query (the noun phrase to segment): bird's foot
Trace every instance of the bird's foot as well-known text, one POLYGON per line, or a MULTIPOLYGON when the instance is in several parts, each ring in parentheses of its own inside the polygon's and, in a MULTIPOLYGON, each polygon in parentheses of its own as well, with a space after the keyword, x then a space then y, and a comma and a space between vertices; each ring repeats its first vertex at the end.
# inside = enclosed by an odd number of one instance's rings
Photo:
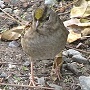
POLYGON ((60 68, 57 67, 55 70, 57 76, 59 80, 59 82, 62 77, 61 73, 60 72, 60 68))
POLYGON ((29 85, 32 86, 37 86, 37 84, 34 80, 34 78, 30 77, 30 81, 29 85))
POLYGON ((36 85, 35 81, 31 80, 30 81, 29 85, 32 86, 36 86, 36 85))

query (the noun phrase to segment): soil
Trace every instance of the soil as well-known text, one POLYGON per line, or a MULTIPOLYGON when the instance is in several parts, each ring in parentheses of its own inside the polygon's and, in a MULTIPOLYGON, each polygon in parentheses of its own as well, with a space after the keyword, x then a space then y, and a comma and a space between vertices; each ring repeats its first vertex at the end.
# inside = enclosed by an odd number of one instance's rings
MULTIPOLYGON (((24 52, 22 49, 21 45, 18 47, 9 47, 9 43, 12 41, 5 42, 0 40, 0 75, 3 73, 5 74, 2 77, 0 76, 0 82, 5 83, 13 84, 28 85, 29 83, 30 67, 29 61, 30 62, 29 58, 24 52), (28 65, 25 66, 26 61, 28 61, 28 65)), ((70 71, 66 69, 65 70, 62 66, 62 73, 61 71, 62 77, 60 81, 59 80, 55 81, 55 82, 51 79, 50 74, 52 68, 53 62, 53 60, 38 60, 34 62, 34 71, 35 77, 45 77, 46 79, 46 84, 47 82, 62 86, 63 90, 81 90, 81 88, 79 84, 79 79, 78 81, 79 76, 84 75, 88 76, 90 73, 90 66, 88 65, 78 65, 81 67, 79 68, 82 72, 82 74, 78 75, 76 75, 70 71)), ((10 25, 12 25, 14 21, 7 19, 2 19, 0 16, 0 30, 5 29, 9 29, 10 27, 10 25)), ((60 17, 63 21, 69 19, 69 14, 71 7, 72 9, 72 4, 71 6, 67 7, 67 9, 63 12, 58 11, 58 13, 60 16, 60 17), (68 13, 65 13, 66 12, 68 13)), ((3 85, 5 86, 0 86, 0 90, 27 90, 30 88, 26 87, 21 87, 11 86, 3 85)), ((32 0, 35 2, 31 3, 28 7, 18 5, 19 9, 22 9, 23 7, 23 14, 26 10, 30 5, 30 7, 38 1, 39 0, 32 0)), ((69 46, 76 47, 76 46, 79 42, 75 41, 77 42, 67 45, 69 46)), ((82 54, 87 58, 90 57, 85 53, 82 54)), ((65 4, 72 2, 70 0, 69 2, 65 2, 65 4)), ((13 5, 14 6, 12 3, 10 4, 8 4, 7 7, 9 7, 9 5, 13 5)), ((82 49, 85 51, 86 51, 86 49, 82 49)), ((20 41, 17 42, 20 44, 20 41)), ((37 89, 35 90, 39 90, 41 89, 37 89)), ((68 49, 67 47, 65 50, 68 49)), ((64 67, 64 64, 63 65, 64 67)))

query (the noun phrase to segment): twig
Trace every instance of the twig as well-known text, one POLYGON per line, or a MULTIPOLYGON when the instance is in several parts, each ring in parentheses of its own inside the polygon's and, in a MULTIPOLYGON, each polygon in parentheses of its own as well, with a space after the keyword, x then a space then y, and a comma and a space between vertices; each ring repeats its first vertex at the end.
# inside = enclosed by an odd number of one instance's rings
POLYGON ((60 13, 58 14, 59 16, 62 15, 70 13, 70 11, 68 11, 64 13, 60 13))
POLYGON ((4 11, 4 10, 0 8, 0 10, 4 13, 9 17, 13 19, 15 21, 22 25, 23 25, 20 21, 16 19, 8 13, 4 11))
POLYGON ((23 87, 34 88, 38 88, 39 90, 39 88, 43 89, 54 90, 56 89, 47 87, 40 86, 36 86, 24 85, 13 84, 1 83, 0 84, 1 85, 12 86, 19 87, 23 87))
POLYGON ((80 38, 90 38, 90 36, 83 36, 80 38))
POLYGON ((5 62, 0 62, 0 64, 7 64, 18 65, 23 65, 18 63, 17 63, 5 62))

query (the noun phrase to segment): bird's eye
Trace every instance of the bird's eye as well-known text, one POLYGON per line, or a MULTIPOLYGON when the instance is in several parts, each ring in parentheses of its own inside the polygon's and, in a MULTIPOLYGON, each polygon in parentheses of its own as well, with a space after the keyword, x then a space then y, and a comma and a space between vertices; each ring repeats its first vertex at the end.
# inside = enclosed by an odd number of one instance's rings
POLYGON ((49 20, 49 16, 48 17, 47 15, 46 20, 49 20))

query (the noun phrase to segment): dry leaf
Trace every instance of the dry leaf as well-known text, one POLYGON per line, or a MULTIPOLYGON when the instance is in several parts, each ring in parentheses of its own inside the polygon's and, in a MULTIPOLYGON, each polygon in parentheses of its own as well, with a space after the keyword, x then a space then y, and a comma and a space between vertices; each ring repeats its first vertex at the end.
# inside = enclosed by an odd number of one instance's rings
POLYGON ((90 21, 90 19, 86 18, 81 18, 80 21, 82 23, 89 23, 90 21))
POLYGON ((79 23, 76 25, 83 27, 85 27, 90 26, 90 22, 86 22, 88 23, 79 23))
POLYGON ((69 30, 69 33, 67 41, 70 43, 75 42, 73 41, 77 41, 76 40, 81 38, 81 34, 76 33, 72 30, 69 30))
POLYGON ((62 56, 62 52, 61 52, 57 55, 55 56, 57 57, 55 57, 52 69, 51 74, 52 79, 55 81, 58 79, 60 80, 61 76, 60 70, 63 63, 62 56), (57 71, 58 70, 60 71, 57 71))
POLYGON ((24 26, 19 26, 11 29, 12 31, 20 34, 22 33, 22 30, 27 26, 22 25, 24 26))
POLYGON ((85 17, 90 15, 90 1, 82 0, 79 1, 79 0, 78 1, 80 2, 78 3, 76 3, 76 4, 71 10, 70 16, 71 18, 76 17, 85 17))
POLYGON ((81 32, 83 36, 85 36, 90 35, 90 27, 89 27, 87 28, 86 28, 81 32))
POLYGON ((87 1, 85 0, 77 0, 77 1, 74 5, 75 7, 79 7, 86 6, 87 5, 87 1))
POLYGON ((64 22, 65 27, 71 26, 74 25, 78 25, 76 24, 80 23, 80 19, 73 18, 64 22))
POLYGON ((21 35, 21 33, 25 26, 19 26, 14 28, 13 28, 9 30, 5 31, 1 34, 1 40, 14 40, 18 39, 21 35), (16 32, 13 31, 18 31, 18 33, 16 32))

